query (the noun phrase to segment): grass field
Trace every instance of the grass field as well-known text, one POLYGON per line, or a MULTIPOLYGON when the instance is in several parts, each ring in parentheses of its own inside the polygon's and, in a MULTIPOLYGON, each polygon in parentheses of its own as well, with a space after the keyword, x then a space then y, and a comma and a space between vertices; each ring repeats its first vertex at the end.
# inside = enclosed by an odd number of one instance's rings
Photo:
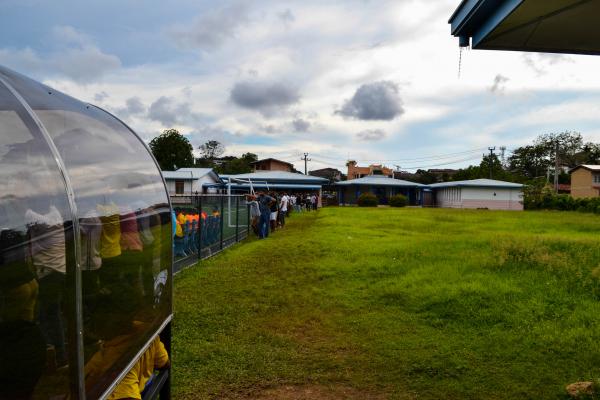
POLYGON ((429 209, 385 209, 331 208, 289 218, 287 228, 264 241, 251 240, 181 273, 175 278, 174 367, 173 387, 175 398, 374 399, 565 399, 564 385, 575 381, 600 377, 600 218, 591 214, 548 212, 505 212, 429 209))

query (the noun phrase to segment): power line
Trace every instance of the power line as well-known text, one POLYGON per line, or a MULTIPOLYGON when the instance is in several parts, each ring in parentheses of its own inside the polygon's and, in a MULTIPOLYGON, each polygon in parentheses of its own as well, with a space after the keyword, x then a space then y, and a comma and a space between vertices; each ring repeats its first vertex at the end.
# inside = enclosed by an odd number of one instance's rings
POLYGON ((418 166, 413 166, 403 167, 406 169, 423 169, 427 168, 443 166, 447 166, 459 163, 461 162, 470 161, 474 160, 479 159, 479 155, 478 157, 472 157, 461 159, 451 161, 437 164, 424 165, 418 166))
POLYGON ((337 168, 341 166, 338 164, 334 164, 317 159, 313 158, 312 157, 312 162, 324 165, 331 167, 337 168))
MULTIPOLYGON (((476 157, 471 157, 451 160, 446 162, 433 164, 408 166, 402 167, 406 170, 424 169, 433 167, 448 166, 459 163, 469 161, 476 160, 480 159, 480 155, 476 157)), ((340 165, 336 165, 316 159, 313 159, 313 161, 321 164, 328 165, 333 167, 337 167, 340 165)))
MULTIPOLYGON (((391 159, 365 159, 361 158, 353 159, 357 161, 370 162, 376 161, 377 162, 412 162, 429 161, 442 160, 456 157, 457 156, 478 153, 486 148, 479 148, 475 149, 458 152, 436 155, 413 158, 391 159)), ((345 161, 345 159, 333 157, 317 153, 313 153, 318 157, 337 161, 345 161)))

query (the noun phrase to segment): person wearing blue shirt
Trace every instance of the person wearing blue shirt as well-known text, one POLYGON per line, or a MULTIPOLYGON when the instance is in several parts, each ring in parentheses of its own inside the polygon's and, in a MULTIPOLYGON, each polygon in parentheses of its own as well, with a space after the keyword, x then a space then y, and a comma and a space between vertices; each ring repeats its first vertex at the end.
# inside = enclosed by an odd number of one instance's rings
POLYGON ((270 209, 271 204, 275 201, 273 198, 267 195, 263 192, 259 193, 258 201, 261 215, 259 221, 259 238, 262 239, 268 237, 269 233, 269 222, 271 210, 270 209))

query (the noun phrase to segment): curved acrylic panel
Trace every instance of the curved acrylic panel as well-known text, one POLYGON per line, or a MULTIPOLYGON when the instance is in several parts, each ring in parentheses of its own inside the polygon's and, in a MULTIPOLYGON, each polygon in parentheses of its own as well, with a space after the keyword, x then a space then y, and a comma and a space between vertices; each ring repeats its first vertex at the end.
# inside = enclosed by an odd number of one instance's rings
POLYGON ((171 284, 172 244, 171 218, 167 194, 157 166, 143 143, 124 125, 108 113, 18 75, 13 75, 10 82, 25 99, 50 135, 66 168, 75 196, 80 230, 83 325, 85 385, 88 399, 101 396, 171 313, 171 284))
POLYGON ((0 84, 0 398, 41 398, 63 397, 69 393, 69 382, 67 333, 69 322, 66 313, 69 296, 67 285, 67 259, 71 259, 67 249, 73 251, 71 214, 63 178, 47 143, 31 117, 7 88, 0 84))

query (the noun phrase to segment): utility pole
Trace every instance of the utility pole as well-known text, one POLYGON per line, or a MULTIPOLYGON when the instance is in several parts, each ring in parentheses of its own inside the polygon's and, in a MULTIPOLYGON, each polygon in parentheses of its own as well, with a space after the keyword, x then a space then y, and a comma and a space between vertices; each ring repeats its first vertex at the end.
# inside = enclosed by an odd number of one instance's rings
POLYGON ((493 158, 495 149, 495 145, 494 147, 488 147, 488 149, 490 152, 489 161, 488 159, 489 165, 489 175, 490 179, 493 179, 493 158))
POLYGON ((304 161, 305 167, 305 175, 308 175, 307 170, 307 162, 312 160, 308 158, 308 153, 304 153, 304 156, 300 159, 304 161))
POLYGON ((558 193, 558 180, 559 174, 558 172, 560 167, 559 152, 559 142, 557 139, 555 142, 555 164, 554 183, 554 187, 555 193, 558 193))

